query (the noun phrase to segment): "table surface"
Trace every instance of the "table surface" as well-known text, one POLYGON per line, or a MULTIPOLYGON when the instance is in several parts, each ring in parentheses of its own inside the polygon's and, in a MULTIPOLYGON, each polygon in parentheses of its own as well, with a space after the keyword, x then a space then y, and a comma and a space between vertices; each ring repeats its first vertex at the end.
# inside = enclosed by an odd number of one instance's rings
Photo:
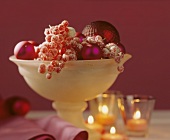
MULTIPOLYGON (((149 136, 147 137, 130 137, 129 140, 170 140, 170 110, 155 110, 152 115, 151 122, 150 121, 149 136)), ((29 118, 36 118, 43 117, 49 115, 56 114, 56 112, 52 111, 32 111, 26 116, 29 118)), ((85 119, 89 115, 88 112, 85 112, 84 115, 85 119)), ((122 120, 123 119, 119 118, 118 123, 122 124, 122 120)))

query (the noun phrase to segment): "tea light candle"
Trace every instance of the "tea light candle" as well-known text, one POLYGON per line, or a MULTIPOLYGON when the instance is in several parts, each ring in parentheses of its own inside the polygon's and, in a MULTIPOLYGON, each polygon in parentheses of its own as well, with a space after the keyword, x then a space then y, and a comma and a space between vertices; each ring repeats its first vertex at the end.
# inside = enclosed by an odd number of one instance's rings
POLYGON ((101 124, 104 125, 111 125, 115 123, 116 117, 113 115, 111 115, 107 112, 109 112, 108 107, 105 105, 101 106, 99 106, 99 109, 100 113, 95 116, 96 121, 101 124))
POLYGON ((116 131, 115 127, 111 127, 110 132, 111 133, 106 133, 102 135, 101 140, 128 140, 128 138, 126 136, 119 134, 116 133, 116 131))
POLYGON ((94 122, 94 120, 93 116, 90 115, 88 118, 88 120, 86 126, 90 129, 94 130, 100 133, 102 133, 104 130, 103 126, 99 124, 94 122))
POLYGON ((147 121, 145 119, 141 119, 141 114, 139 110, 138 110, 134 113, 133 118, 134 119, 131 119, 127 120, 127 124, 126 125, 128 130, 135 131, 143 131, 147 129, 147 121))

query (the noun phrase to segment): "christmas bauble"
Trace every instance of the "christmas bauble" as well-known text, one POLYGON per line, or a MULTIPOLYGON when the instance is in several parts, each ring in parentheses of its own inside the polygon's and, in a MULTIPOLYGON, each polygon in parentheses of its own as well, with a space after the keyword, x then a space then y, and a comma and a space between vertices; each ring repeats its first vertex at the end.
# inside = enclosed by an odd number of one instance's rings
POLYGON ((84 46, 83 47, 81 53, 82 57, 84 60, 88 60, 101 59, 102 57, 102 51, 100 47, 96 44, 89 44, 84 46))
POLYGON ((117 30, 111 23, 104 21, 96 21, 92 22, 83 29, 82 33, 86 36, 90 36, 99 35, 103 38, 105 43, 107 44, 108 43, 115 42, 113 43, 118 43, 120 42, 120 38, 119 34, 117 30))

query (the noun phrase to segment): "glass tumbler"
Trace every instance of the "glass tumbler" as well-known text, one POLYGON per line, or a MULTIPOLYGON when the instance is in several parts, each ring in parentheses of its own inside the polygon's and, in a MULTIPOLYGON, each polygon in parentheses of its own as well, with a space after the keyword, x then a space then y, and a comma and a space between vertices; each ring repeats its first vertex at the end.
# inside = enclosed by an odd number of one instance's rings
POLYGON ((152 112, 154 107, 155 101, 155 100, 152 96, 136 95, 127 95, 119 97, 118 102, 118 106, 120 110, 121 114, 122 117, 125 125, 125 130, 127 134, 127 135, 132 136, 147 136, 148 134, 149 123, 150 121, 152 112))
POLYGON ((109 90, 105 92, 104 93, 99 95, 94 99, 89 101, 90 112, 94 118, 96 122, 104 126, 109 126, 107 127, 115 125, 117 119, 118 111, 118 99, 117 101, 118 97, 122 94, 120 93, 122 92, 118 91, 109 90))

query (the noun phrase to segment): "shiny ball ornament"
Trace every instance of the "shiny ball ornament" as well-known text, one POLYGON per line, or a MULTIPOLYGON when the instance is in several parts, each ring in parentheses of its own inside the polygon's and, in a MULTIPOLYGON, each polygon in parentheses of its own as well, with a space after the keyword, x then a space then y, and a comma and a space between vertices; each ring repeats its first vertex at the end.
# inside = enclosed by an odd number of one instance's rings
POLYGON ((95 22, 91 22, 89 25, 85 26, 85 27, 82 32, 85 36, 91 36, 100 35, 104 40, 105 44, 113 42, 115 43, 119 43, 120 41, 120 37, 118 31, 113 25, 108 22, 104 21, 93 21, 95 22))
POLYGON ((28 113, 30 109, 30 105, 29 102, 28 102, 25 100, 20 100, 16 101, 14 105, 13 104, 12 109, 14 114, 23 116, 27 114, 28 113))
POLYGON ((12 96, 14 97, 7 98, 5 102, 6 105, 11 115, 15 115, 24 116, 29 112, 31 107, 30 102, 25 98, 16 96, 12 96))
POLYGON ((83 60, 90 60, 101 59, 102 57, 102 51, 100 47, 98 45, 94 44, 89 44, 84 46, 83 47, 81 53, 83 60))
POLYGON ((34 48, 34 44, 29 43, 31 42, 26 41, 22 41, 17 44, 16 45, 14 49, 14 54, 17 59, 29 60, 33 60, 36 56, 35 49, 34 48))

